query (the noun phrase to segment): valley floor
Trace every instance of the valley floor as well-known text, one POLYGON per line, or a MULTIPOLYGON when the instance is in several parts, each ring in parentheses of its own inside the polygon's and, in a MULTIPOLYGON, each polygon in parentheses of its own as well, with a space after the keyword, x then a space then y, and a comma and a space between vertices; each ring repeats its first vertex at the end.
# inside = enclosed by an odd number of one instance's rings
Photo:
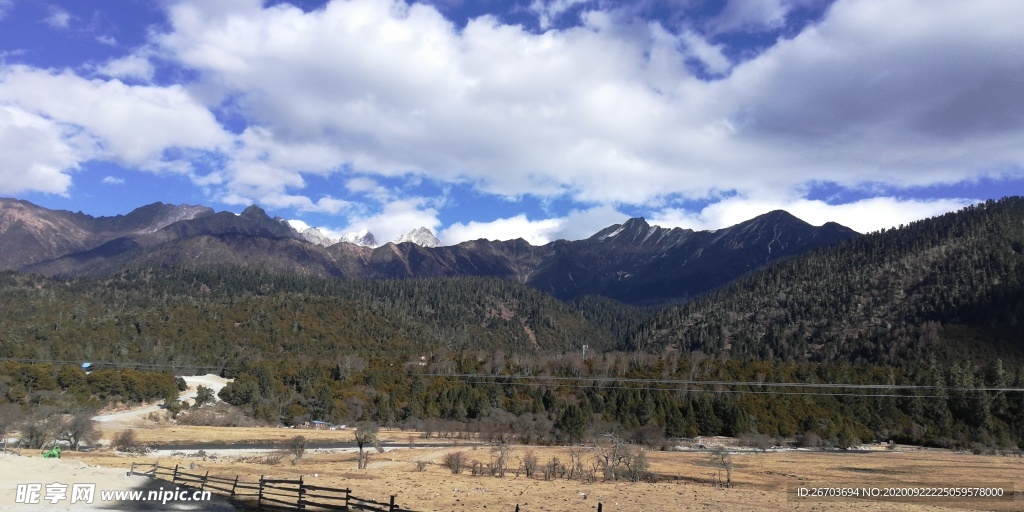
MULTIPOLYGON (((896 451, 840 452, 781 451, 760 453, 738 452, 731 454, 733 488, 720 488, 713 483, 726 475, 711 462, 709 453, 696 451, 673 452, 653 451, 646 453, 657 482, 588 482, 555 478, 545 481, 539 473, 530 479, 515 470, 528 450, 533 452, 542 466, 555 457, 564 463, 570 461, 568 447, 513 447, 510 468, 504 478, 470 475, 469 469, 456 476, 440 464, 446 452, 463 451, 469 461, 492 462, 491 446, 466 444, 437 447, 437 439, 426 440, 416 433, 382 430, 382 438, 408 446, 384 453, 372 452, 368 469, 356 470, 356 455, 350 451, 309 450, 297 461, 285 456, 276 464, 268 464, 262 454, 207 453, 205 457, 181 454, 166 456, 120 454, 110 450, 66 454, 65 458, 101 466, 127 468, 134 462, 140 464, 178 465, 191 471, 254 481, 264 475, 275 478, 299 478, 314 485, 351 488, 354 495, 385 502, 393 495, 402 507, 417 511, 486 510, 513 511, 518 504, 521 511, 594 511, 601 502, 604 511, 761 510, 795 511, 832 510, 1024 510, 1024 457, 984 456, 899 446, 896 451), (797 498, 795 489, 820 487, 861 489, 973 487, 1001 487, 1007 494, 1018 493, 1002 500, 920 498, 912 502, 883 501, 843 498, 824 500, 797 498), (418 471, 416 461, 429 461, 424 470, 418 471)), ((265 440, 281 442, 302 433, 310 442, 351 441, 352 431, 330 431, 169 426, 153 426, 137 429, 140 440, 151 443, 155 441, 232 442, 265 440)), ((588 453, 583 460, 589 467, 594 457, 588 453)))

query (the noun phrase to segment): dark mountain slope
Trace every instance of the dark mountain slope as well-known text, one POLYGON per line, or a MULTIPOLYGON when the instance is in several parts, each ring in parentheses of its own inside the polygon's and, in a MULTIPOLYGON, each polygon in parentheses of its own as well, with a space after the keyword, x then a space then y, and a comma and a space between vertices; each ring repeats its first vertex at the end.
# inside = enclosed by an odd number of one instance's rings
MULTIPOLYGON (((46 209, 25 201, 10 199, 0 199, 0 269, 22 269, 29 265, 63 257, 67 255, 94 250, 104 244, 119 238, 134 238, 152 233, 181 220, 196 219, 213 214, 213 210, 206 207, 187 205, 169 205, 157 203, 137 209, 126 215, 96 218, 80 213, 46 209)), ((109 248, 84 257, 85 261, 111 252, 109 248)))
POLYGON ((609 334, 589 323, 575 308, 525 285, 492 278, 462 278, 350 281, 275 273, 255 268, 227 267, 219 268, 167 268, 126 271, 101 278, 81 278, 63 281, 9 273, 0 275, 0 302, 8 306, 0 323, 0 356, 68 360, 131 361, 135 363, 232 365, 251 357, 294 357, 335 359, 349 354, 386 355, 393 359, 445 350, 474 349, 528 353, 577 351, 585 343, 595 351, 610 350, 616 342, 609 334))
POLYGON ((869 234, 765 268, 699 300, 665 312, 645 325, 627 346, 656 352, 670 347, 685 351, 723 352, 738 358, 797 360, 851 360, 899 365, 935 355, 944 359, 1008 357, 1019 358, 1024 351, 1024 330, 1019 327, 1024 318, 1024 198, 1011 198, 990 202, 897 229, 869 234))
POLYGON ((590 294, 598 294, 628 303, 641 304, 686 299, 705 293, 767 263, 791 256, 814 247, 829 245, 857 235, 852 230, 832 223, 816 228, 785 212, 775 211, 722 230, 700 232, 651 226, 642 218, 631 219, 624 224, 611 226, 584 241, 554 243, 554 255, 530 277, 529 284, 564 299, 590 294))
POLYGON ((857 235, 853 231, 831 223, 816 228, 784 212, 772 212, 735 226, 711 232, 660 228, 638 218, 610 227, 585 240, 559 241, 536 247, 521 239, 505 241, 474 240, 448 247, 423 247, 412 243, 388 244, 372 249, 343 242, 326 248, 308 242, 282 219, 269 217, 260 207, 249 207, 240 215, 187 206, 149 205, 124 216, 97 219, 79 214, 49 211, 21 201, 0 203, 0 248, 11 248, 4 268, 62 277, 103 276, 125 269, 185 265, 242 265, 307 275, 369 279, 459 276, 489 276, 525 283, 565 300, 585 295, 600 295, 633 304, 659 304, 689 300, 769 262, 857 235))

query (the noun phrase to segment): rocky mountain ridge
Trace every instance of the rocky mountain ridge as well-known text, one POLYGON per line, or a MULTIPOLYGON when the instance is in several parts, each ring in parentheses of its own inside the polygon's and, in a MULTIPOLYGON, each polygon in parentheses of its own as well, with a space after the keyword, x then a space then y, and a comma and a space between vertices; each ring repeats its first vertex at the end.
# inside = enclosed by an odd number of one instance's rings
POLYGON ((523 240, 494 241, 481 239, 444 247, 423 227, 399 238, 399 242, 370 247, 344 241, 325 246, 309 241, 316 234, 300 233, 281 218, 272 218, 255 205, 238 215, 190 205, 173 206, 159 203, 143 207, 123 216, 94 218, 83 214, 49 210, 24 201, 0 200, 0 268, 60 277, 104 275, 126 269, 156 266, 254 266, 274 271, 345 278, 372 279, 451 276, 491 276, 521 282, 565 300, 591 293, 634 304, 652 304, 686 300, 718 287, 764 264, 856 236, 856 232, 832 222, 817 228, 783 211, 771 212, 735 226, 714 231, 699 231, 651 226, 641 217, 608 227, 585 240, 560 240, 536 247, 523 240))

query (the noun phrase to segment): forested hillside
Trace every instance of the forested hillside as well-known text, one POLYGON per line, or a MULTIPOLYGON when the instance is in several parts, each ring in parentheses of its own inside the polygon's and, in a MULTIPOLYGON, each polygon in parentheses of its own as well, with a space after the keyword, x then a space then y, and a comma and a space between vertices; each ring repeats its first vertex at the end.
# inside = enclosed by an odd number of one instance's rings
MULTIPOLYGON (((581 297, 568 304, 522 284, 491 278, 447 278, 365 281, 278 274, 253 268, 156 268, 62 281, 15 273, 0 274, 0 358, 70 361, 117 361, 171 365, 181 374, 196 366, 216 366, 235 380, 220 396, 263 422, 286 423, 315 419, 508 433, 528 442, 568 441, 615 430, 632 441, 657 444, 664 436, 723 435, 798 436, 805 442, 849 446, 859 441, 889 440, 957 447, 1019 446, 1024 442, 1024 393, 1006 388, 1024 388, 1021 323, 1024 318, 1024 200, 1015 197, 862 237, 768 266, 698 300, 664 311, 637 310, 603 297, 581 297)), ((55 393, 87 399, 137 399, 140 377, 122 374, 122 388, 73 376, 67 365, 0 364, 0 394, 27 409, 54 399, 55 393)))
POLYGON ((1024 198, 1011 198, 978 205, 896 229, 873 233, 770 266, 688 304, 664 311, 642 327, 624 348, 658 352, 670 347, 687 353, 694 350, 741 359, 796 361, 844 361, 904 366, 920 364, 932 355, 942 361, 972 360, 980 363, 1000 357, 1019 361, 1024 353, 1024 218, 1024 198))
POLYGON ((327 360, 347 354, 373 355, 382 353, 399 359, 442 349, 484 348, 528 353, 574 351, 586 344, 596 351, 612 349, 616 342, 607 331, 593 327, 575 308, 524 285, 491 278, 421 279, 377 281, 348 281, 277 274, 251 269, 188 269, 180 268, 121 273, 107 278, 60 281, 9 273, 0 278, 0 300, 7 308, 0 320, 0 356, 66 360, 131 361, 144 363, 234 366, 245 358, 268 355, 327 360))

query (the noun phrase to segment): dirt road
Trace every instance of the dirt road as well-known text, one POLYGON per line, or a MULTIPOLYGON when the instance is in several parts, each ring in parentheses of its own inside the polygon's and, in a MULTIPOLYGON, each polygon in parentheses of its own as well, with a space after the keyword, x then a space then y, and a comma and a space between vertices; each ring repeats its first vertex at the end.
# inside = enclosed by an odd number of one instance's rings
MULTIPOLYGON (((162 404, 153 404, 122 411, 94 416, 94 420, 101 423, 115 423, 119 426, 130 423, 135 420, 147 417, 149 414, 163 410, 162 404)), ((190 401, 195 399, 200 385, 213 389, 215 395, 233 379, 227 379, 211 374, 200 376, 189 376, 183 377, 189 387, 180 393, 179 399, 190 401)))

